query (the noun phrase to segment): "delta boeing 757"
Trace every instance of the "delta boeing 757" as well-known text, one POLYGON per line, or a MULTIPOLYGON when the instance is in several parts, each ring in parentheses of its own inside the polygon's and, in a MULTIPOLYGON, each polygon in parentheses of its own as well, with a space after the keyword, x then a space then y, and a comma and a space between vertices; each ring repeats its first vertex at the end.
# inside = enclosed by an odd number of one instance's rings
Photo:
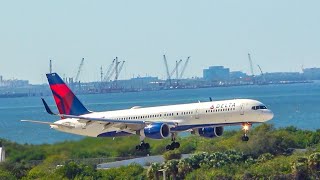
POLYGON ((273 113, 262 103, 256 100, 246 99, 239 99, 218 101, 202 102, 195 103, 174 105, 151 107, 142 108, 137 106, 130 109, 100 112, 93 112, 88 110, 80 101, 63 81, 57 73, 51 73, 46 75, 60 114, 53 113, 43 98, 42 100, 47 112, 52 115, 58 116, 62 119, 55 122, 48 122, 28 120, 20 120, 33 123, 48 124, 52 128, 63 132, 92 137, 112 137, 136 135, 140 136, 140 144, 136 146, 136 150, 142 150, 149 149, 150 145, 144 142, 144 138, 161 139, 171 137, 172 143, 165 148, 168 150, 172 150, 181 146, 176 140, 177 132, 189 131, 193 134, 207 138, 219 137, 223 134, 224 126, 237 125, 241 125, 244 132, 242 140, 248 142, 249 138, 247 134, 252 124, 265 122, 273 118, 273 113))

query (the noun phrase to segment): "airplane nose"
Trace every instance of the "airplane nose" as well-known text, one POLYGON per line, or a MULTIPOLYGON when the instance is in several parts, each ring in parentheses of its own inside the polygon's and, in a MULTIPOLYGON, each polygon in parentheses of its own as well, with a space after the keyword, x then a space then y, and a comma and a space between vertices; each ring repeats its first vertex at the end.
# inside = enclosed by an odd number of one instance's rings
POLYGON ((265 112, 265 117, 267 120, 271 120, 274 116, 274 113, 273 112, 269 110, 270 111, 265 112))

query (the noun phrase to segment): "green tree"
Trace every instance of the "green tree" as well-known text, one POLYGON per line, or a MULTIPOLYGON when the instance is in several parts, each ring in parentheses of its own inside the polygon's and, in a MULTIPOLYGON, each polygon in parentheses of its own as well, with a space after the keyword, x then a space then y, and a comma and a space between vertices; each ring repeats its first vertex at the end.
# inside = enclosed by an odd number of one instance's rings
POLYGON ((261 154, 258 158, 257 162, 262 163, 267 161, 273 159, 274 156, 272 154, 268 153, 263 153, 265 154, 261 154))
POLYGON ((174 150, 172 151, 168 151, 163 154, 163 157, 165 160, 166 161, 174 159, 179 159, 181 158, 181 154, 179 150, 174 150))
POLYGON ((91 177, 92 179, 96 179, 98 175, 96 171, 92 166, 88 166, 83 164, 78 164, 72 161, 71 161, 62 166, 57 169, 55 173, 59 176, 65 177, 69 179, 75 179, 76 177, 78 178, 91 177))
POLYGON ((17 162, 6 161, 6 162, 1 163, 0 168, 1 169, 8 171, 10 171, 12 175, 14 175, 16 178, 21 179, 21 178, 26 176, 28 172, 31 168, 31 164, 24 162, 17 163, 17 162))
POLYGON ((11 172, 4 170, 0 170, 0 179, 3 180, 15 180, 16 178, 11 172))
POLYGON ((118 168, 112 168, 105 170, 99 170, 99 175, 98 179, 117 180, 133 180, 137 179, 141 180, 142 179, 146 179, 145 174, 144 168, 142 166, 133 163, 127 166, 122 166, 118 168))

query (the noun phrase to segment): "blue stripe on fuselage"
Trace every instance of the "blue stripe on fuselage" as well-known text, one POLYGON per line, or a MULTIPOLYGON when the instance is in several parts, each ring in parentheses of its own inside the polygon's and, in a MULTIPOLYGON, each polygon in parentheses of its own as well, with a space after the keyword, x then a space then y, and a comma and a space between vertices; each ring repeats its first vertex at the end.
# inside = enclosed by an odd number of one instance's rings
POLYGON ((125 132, 121 131, 121 132, 112 131, 110 132, 106 132, 98 135, 97 137, 115 137, 128 136, 132 135, 132 134, 125 132))
MULTIPOLYGON (((172 132, 176 132, 185 131, 192 129, 198 128, 211 127, 218 127, 222 126, 235 125, 240 125, 243 123, 221 123, 219 124, 206 124, 190 125, 185 125, 174 127, 170 129, 172 132)), ((247 122, 250 123, 252 122, 247 122)))

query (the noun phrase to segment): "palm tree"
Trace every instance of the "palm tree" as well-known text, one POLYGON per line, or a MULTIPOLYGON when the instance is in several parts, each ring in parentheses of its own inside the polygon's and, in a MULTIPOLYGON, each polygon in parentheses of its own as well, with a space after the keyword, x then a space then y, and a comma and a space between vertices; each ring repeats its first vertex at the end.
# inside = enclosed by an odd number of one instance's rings
POLYGON ((311 154, 308 159, 308 166, 310 170, 312 175, 317 179, 319 179, 320 177, 320 153, 318 152, 311 154))
POLYGON ((187 159, 183 159, 179 161, 178 166, 178 174, 181 179, 184 179, 187 174, 193 170, 192 168, 191 161, 189 158, 185 158, 187 159))
POLYGON ((151 166, 150 165, 147 171, 147 177, 148 179, 152 179, 159 180, 160 172, 158 171, 162 168, 161 167, 160 163, 152 163, 151 166))
POLYGON ((165 163, 164 168, 165 170, 169 176, 169 178, 171 174, 172 175, 172 179, 175 180, 178 173, 178 163, 179 161, 174 159, 172 160, 170 160, 165 163))
POLYGON ((300 157, 297 161, 292 163, 291 170, 292 168, 292 173, 295 179, 308 179, 308 173, 307 158, 300 157))

